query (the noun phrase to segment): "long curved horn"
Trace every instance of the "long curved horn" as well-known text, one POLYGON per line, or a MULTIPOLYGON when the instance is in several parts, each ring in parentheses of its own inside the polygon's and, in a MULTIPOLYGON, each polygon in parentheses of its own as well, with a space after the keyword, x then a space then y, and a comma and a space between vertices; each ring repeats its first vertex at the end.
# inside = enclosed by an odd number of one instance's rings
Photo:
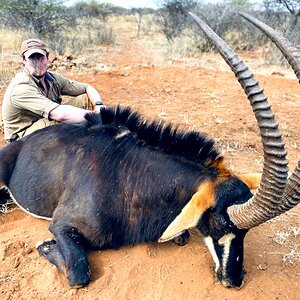
POLYGON ((278 209, 279 212, 282 213, 286 212, 300 203, 300 161, 298 161, 298 164, 291 176, 290 176, 286 187, 283 196, 282 201, 278 209))
POLYGON ((277 123, 274 118, 274 114, 262 90, 247 66, 211 28, 203 21, 195 15, 191 13, 189 13, 216 47, 226 62, 231 68, 248 97, 258 123, 263 146, 264 156, 264 162, 262 178, 258 190, 250 200, 243 204, 230 206, 227 210, 230 219, 238 228, 247 229, 258 225, 274 217, 274 212, 281 200, 286 183, 288 174, 288 163, 283 141, 277 123))
MULTIPOLYGON (((290 65, 294 71, 300 83, 300 50, 292 45, 287 39, 270 27, 262 22, 251 16, 247 14, 243 13, 238 13, 243 17, 254 25, 258 28, 270 38, 279 49, 288 61, 290 65)), ((286 186, 281 203, 278 208, 278 212, 282 213, 292 208, 297 205, 300 201, 300 161, 298 161, 298 164, 289 179, 286 186)))
POLYGON ((245 13, 239 13, 240 15, 258 28, 273 41, 288 61, 290 65, 293 69, 300 83, 300 49, 299 49, 295 47, 284 37, 277 32, 272 28, 255 18, 245 13))

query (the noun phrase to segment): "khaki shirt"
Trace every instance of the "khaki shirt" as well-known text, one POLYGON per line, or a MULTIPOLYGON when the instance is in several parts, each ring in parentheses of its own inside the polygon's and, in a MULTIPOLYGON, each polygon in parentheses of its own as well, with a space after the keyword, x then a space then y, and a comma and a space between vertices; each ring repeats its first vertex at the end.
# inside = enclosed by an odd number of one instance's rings
POLYGON ((4 95, 2 106, 2 119, 4 127, 4 137, 7 141, 16 139, 18 137, 18 133, 29 127, 35 122, 41 118, 45 118, 49 119, 49 113, 61 103, 62 99, 62 95, 77 96, 86 93, 87 84, 74 81, 67 79, 60 75, 52 72, 47 72, 45 76, 45 82, 48 88, 48 92, 46 94, 42 85, 37 78, 31 76, 25 68, 24 68, 12 79, 4 95))

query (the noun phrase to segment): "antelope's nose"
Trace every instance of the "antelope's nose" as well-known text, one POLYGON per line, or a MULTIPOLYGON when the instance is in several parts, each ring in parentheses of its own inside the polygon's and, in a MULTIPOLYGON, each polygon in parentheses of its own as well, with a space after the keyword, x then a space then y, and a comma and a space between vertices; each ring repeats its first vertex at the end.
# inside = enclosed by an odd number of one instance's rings
POLYGON ((221 280, 223 281, 221 282, 224 287, 228 288, 232 288, 236 290, 240 290, 244 285, 244 281, 242 281, 240 285, 237 285, 225 280, 221 280))

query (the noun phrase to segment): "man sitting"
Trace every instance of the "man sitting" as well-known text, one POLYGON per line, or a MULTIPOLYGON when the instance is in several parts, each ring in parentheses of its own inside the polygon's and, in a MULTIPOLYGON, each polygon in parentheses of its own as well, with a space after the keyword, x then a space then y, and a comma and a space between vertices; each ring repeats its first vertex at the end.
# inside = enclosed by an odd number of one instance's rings
POLYGON ((81 123, 85 122, 84 116, 90 108, 96 111, 100 111, 102 103, 100 95, 96 89, 90 85, 83 83, 70 80, 56 73, 47 71, 49 59, 48 60, 49 53, 44 42, 38 39, 26 39, 21 46, 21 50, 22 60, 24 67, 11 81, 5 93, 2 105, 2 118, 4 129, 4 137, 7 142, 12 142, 29 134, 38 129, 61 122, 77 123, 81 123), (62 104, 62 95, 74 96, 78 96, 66 104, 62 104))

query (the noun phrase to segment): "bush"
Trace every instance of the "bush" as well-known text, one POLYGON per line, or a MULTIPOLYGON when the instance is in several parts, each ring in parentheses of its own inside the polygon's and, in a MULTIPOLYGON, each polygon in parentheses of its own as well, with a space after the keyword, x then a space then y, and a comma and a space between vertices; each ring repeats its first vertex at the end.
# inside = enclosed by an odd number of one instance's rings
POLYGON ((175 38, 179 36, 186 26, 188 22, 188 11, 193 10, 197 3, 197 1, 191 0, 162 0, 157 2, 159 2, 161 7, 158 11, 157 18, 157 23, 159 26, 161 31, 166 37, 168 41, 172 41, 175 38))
POLYGON ((63 1, 53 0, 25 0, 21 1, 13 0, 4 0, 0 2, 0 21, 2 25, 12 29, 23 29, 34 33, 38 37, 42 37, 50 33, 55 33, 64 29, 73 22, 74 24, 74 19, 67 8, 63 5, 63 1))

